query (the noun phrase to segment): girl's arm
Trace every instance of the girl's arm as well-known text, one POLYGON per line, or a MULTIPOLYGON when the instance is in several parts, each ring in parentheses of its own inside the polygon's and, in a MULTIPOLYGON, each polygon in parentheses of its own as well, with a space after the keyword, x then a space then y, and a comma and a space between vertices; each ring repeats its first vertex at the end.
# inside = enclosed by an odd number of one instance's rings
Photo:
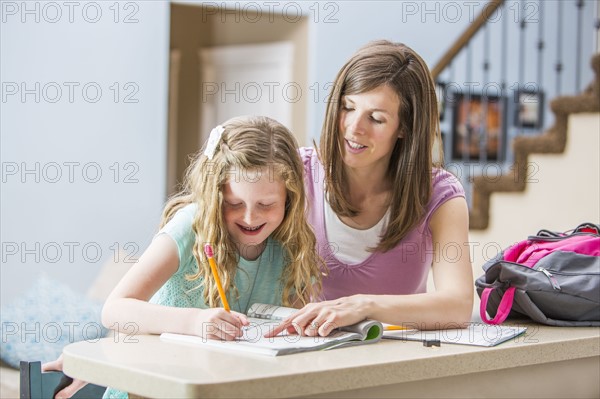
POLYGON ((222 308, 207 309, 181 308, 152 304, 147 302, 177 270, 179 266, 179 258, 176 243, 166 234, 160 234, 155 238, 136 264, 131 268, 117 285, 106 300, 102 313, 102 322, 108 328, 112 328, 125 333, 130 333, 133 325, 137 334, 157 334, 168 332, 202 336, 207 338, 232 340, 242 335, 241 326, 249 324, 245 316, 235 312, 228 313, 222 308))
POLYGON ((275 335, 287 328, 294 328, 298 333, 311 336, 329 334, 333 328, 354 324, 367 318, 374 319, 387 323, 422 329, 440 329, 450 325, 456 328, 456 323, 462 324, 471 320, 474 290, 468 238, 468 212, 465 198, 454 198, 447 201, 436 210, 430 221, 430 227, 434 249, 432 269, 435 291, 429 293, 409 295, 355 295, 334 300, 309 304, 284 322, 269 335, 275 335))

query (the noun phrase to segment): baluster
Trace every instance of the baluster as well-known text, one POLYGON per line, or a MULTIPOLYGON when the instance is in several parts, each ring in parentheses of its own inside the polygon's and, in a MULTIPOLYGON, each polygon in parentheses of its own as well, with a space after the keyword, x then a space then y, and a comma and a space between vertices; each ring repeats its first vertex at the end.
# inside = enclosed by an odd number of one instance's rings
POLYGON ((581 61, 583 25, 582 21, 583 19, 583 14, 584 0, 578 0, 576 4, 577 9, 577 24, 576 55, 575 60, 576 64, 575 69, 575 85, 578 94, 581 90, 581 61))
POLYGON ((562 13, 562 0, 556 3, 558 7, 557 18, 557 37, 556 41, 557 45, 557 61, 555 66, 556 74, 556 95, 560 95, 562 93, 561 86, 561 73, 563 68, 562 61, 562 13))
MULTIPOLYGON (((526 61, 525 46, 525 31, 526 27, 525 10, 526 12, 524 0, 520 0, 521 8, 521 15, 519 37, 519 57, 518 72, 517 93, 524 87, 524 83, 525 75, 524 70, 526 61)), ((518 118, 518 123, 517 125, 519 134, 523 134, 523 129, 522 122, 520 118, 518 118)), ((516 101, 517 113, 520 106, 520 99, 518 95, 516 97, 513 92, 513 99, 516 101)))
MULTIPOLYGON (((470 123, 471 106, 472 91, 471 87, 468 87, 466 97, 463 93, 463 101, 462 103, 466 104, 465 114, 465 118, 464 122, 465 126, 464 150, 462 154, 462 158, 464 163, 468 163, 470 159, 471 134, 470 123)), ((466 77, 465 82, 472 82, 472 61, 471 40, 466 45, 466 77)), ((459 107, 459 118, 460 116, 460 109, 459 107)))
POLYGON ((479 130, 479 156, 481 163, 485 164, 487 161, 487 141, 489 132, 487 120, 488 112, 488 101, 487 84, 489 81, 489 66, 490 62, 489 59, 490 55, 489 53, 490 41, 488 25, 484 25, 484 61, 482 66, 483 68, 483 80, 484 84, 483 87, 486 88, 486 92, 482 92, 481 102, 482 112, 482 119, 479 130))
MULTIPOLYGON (((501 91, 501 98, 505 98, 507 95, 507 74, 508 52, 508 17, 502 17, 501 44, 501 68, 500 75, 501 85, 500 83, 501 91)), ((506 143, 502 146, 508 146, 509 141, 508 126, 506 126, 508 107, 507 108, 508 101, 501 101, 499 105, 501 110, 502 118, 501 124, 502 128, 507 130, 506 135, 506 143)), ((502 153, 498 153, 498 158, 500 161, 502 153)), ((501 146, 498 151, 502 151, 501 146)))
POLYGON ((594 27, 595 28, 594 37, 593 42, 594 40, 594 46, 592 50, 592 53, 599 52, 600 50, 599 36, 600 34, 600 3, 597 1, 593 2, 595 10, 594 15, 595 16, 594 27))
MULTIPOLYGON (((456 106, 456 101, 454 89, 451 90, 450 87, 456 87, 456 77, 454 65, 454 61, 449 63, 448 68, 449 70, 447 83, 446 87, 444 91, 445 99, 444 98, 445 106, 445 118, 444 116, 445 123, 448 123, 449 115, 455 115, 454 111, 456 106)), ((453 138, 452 125, 450 125, 450 130, 446 130, 446 140, 444 140, 444 145, 449 148, 449 152, 445 152, 445 154, 450 154, 451 158, 453 150, 452 148, 455 144, 453 138)), ((452 123, 456 123, 453 120, 452 123)))
MULTIPOLYGON (((544 28, 544 1, 540 0, 538 3, 540 15, 540 17, 538 20, 538 33, 537 48, 538 52, 537 57, 537 83, 536 87, 537 91, 541 91, 541 87, 543 80, 543 54, 545 45, 543 36, 544 28)), ((544 106, 541 103, 540 106, 544 106)))

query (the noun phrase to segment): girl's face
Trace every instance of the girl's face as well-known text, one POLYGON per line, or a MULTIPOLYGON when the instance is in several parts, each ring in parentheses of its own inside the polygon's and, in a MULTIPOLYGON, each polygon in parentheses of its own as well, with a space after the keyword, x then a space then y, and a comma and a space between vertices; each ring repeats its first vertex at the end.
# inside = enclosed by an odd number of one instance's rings
POLYGON ((229 178, 223 189, 223 212, 226 226, 241 256, 249 260, 258 258, 263 249, 261 245, 282 222, 285 214, 286 192, 285 183, 277 173, 273 173, 272 167, 252 170, 230 170, 229 178))
POLYGON ((371 167, 380 164, 387 168, 392 151, 398 139, 401 135, 399 131, 399 110, 400 102, 396 93, 388 85, 382 85, 370 91, 358 94, 343 95, 339 120, 339 129, 343 137, 344 163, 351 168, 371 167))

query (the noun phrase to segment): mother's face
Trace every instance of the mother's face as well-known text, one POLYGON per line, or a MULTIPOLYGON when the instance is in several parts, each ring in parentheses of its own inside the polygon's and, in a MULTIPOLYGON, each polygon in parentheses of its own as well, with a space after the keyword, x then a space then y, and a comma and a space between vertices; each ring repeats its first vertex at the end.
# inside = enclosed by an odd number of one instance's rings
POLYGON ((339 119, 339 130, 343 140, 343 159, 346 166, 353 168, 369 168, 377 165, 387 167, 397 140, 403 136, 399 129, 400 124, 399 113, 400 101, 396 93, 387 84, 364 93, 343 95, 339 119))

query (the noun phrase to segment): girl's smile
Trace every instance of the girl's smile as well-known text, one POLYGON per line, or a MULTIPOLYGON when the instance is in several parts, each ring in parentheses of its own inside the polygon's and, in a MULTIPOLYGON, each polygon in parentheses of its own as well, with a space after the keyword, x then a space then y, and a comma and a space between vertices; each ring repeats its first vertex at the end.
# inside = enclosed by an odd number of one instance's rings
POLYGON ((248 227, 237 224, 238 228, 239 227, 243 234, 248 235, 258 235, 262 229, 266 224, 265 222, 264 224, 254 227, 248 227))

